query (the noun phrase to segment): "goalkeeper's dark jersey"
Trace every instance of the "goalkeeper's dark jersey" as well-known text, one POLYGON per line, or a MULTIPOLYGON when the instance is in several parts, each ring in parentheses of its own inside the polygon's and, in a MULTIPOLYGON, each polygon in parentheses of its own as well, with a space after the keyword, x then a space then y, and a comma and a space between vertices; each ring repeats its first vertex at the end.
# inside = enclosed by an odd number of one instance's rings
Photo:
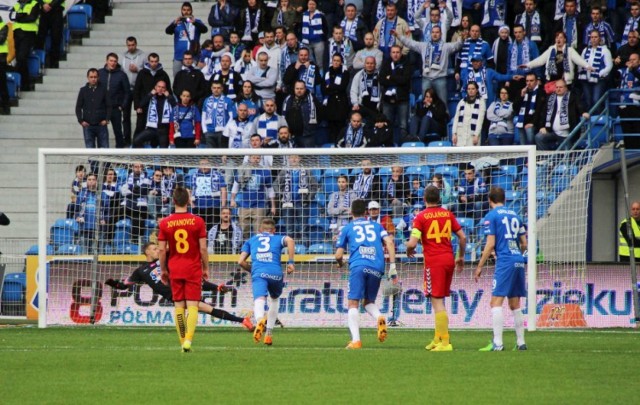
POLYGON ((133 284, 142 283, 147 284, 157 294, 168 300, 172 301, 172 293, 170 287, 162 283, 161 277, 160 263, 158 259, 157 261, 145 263, 136 269, 128 278, 128 284, 135 283, 133 284))

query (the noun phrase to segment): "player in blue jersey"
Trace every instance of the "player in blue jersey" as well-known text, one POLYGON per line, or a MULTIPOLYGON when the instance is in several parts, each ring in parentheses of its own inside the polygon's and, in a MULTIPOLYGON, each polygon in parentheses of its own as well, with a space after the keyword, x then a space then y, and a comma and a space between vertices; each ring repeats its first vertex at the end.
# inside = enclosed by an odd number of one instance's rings
POLYGON ((486 244, 474 275, 476 283, 482 274, 483 266, 491 254, 495 249, 496 261, 491 301, 490 300, 493 329, 493 341, 479 351, 503 351, 503 332, 504 320, 502 306, 506 296, 513 314, 517 341, 514 350, 527 350, 524 338, 524 320, 520 304, 520 297, 526 296, 525 274, 527 242, 526 231, 522 221, 514 211, 505 207, 505 191, 499 187, 492 187, 489 193, 489 202, 491 210, 485 217, 483 221, 486 244))
POLYGON ((365 200, 356 200, 352 202, 351 209, 353 220, 341 230, 336 244, 337 250, 335 256, 339 269, 344 265, 343 255, 348 246, 349 254, 348 323, 352 339, 345 348, 350 349, 358 349, 362 347, 359 330, 359 302, 364 299, 364 309, 377 321, 378 329, 377 337, 380 342, 384 342, 387 336, 387 327, 385 318, 380 312, 375 301, 385 269, 384 245, 386 246, 389 256, 389 277, 397 276, 395 261, 395 247, 393 237, 378 223, 364 218, 367 206, 365 200))
POLYGON ((252 237, 244 243, 238 263, 244 270, 251 272, 254 303, 254 313, 258 323, 254 331, 254 342, 259 343, 263 336, 265 345, 272 345, 272 330, 276 323, 279 304, 279 298, 282 293, 284 282, 284 276, 281 265, 281 254, 283 247, 287 247, 288 259, 286 270, 289 275, 295 270, 294 262, 295 242, 291 237, 284 235, 274 235, 275 223, 270 217, 262 220, 260 227, 260 232, 252 237), (269 309, 265 318, 265 306, 267 295, 269 295, 269 309), (251 256, 251 263, 246 262, 251 256))

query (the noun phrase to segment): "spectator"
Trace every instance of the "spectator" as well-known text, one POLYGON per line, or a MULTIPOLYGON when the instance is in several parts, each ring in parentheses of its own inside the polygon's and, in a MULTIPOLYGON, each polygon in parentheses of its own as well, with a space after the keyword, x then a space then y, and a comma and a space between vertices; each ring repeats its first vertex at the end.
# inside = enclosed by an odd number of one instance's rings
POLYGON ((160 63, 158 54, 154 53, 150 53, 147 58, 147 62, 138 74, 133 93, 133 108, 135 109, 137 117, 136 126, 134 133, 135 136, 144 129, 146 124, 147 111, 141 107, 142 101, 146 95, 152 91, 157 82, 161 80, 165 82, 168 91, 172 94, 170 77, 164 69, 162 64, 160 63))
POLYGON ((411 118, 410 125, 409 134, 417 137, 416 139, 421 142, 427 143, 431 141, 437 141, 446 138, 447 134, 447 126, 449 119, 449 114, 446 106, 438 97, 434 88, 430 88, 425 91, 422 102, 417 105, 415 115, 411 118))
POLYGON ((123 131, 123 108, 127 105, 131 96, 131 89, 127 75, 123 72, 118 62, 118 56, 114 53, 109 53, 106 58, 106 65, 98 71, 100 83, 105 86, 111 106, 111 114, 109 118, 114 133, 116 144, 116 148, 121 148, 125 147, 125 141, 123 131))
POLYGON ((111 108, 110 101, 105 87, 99 84, 99 75, 97 69, 92 68, 87 71, 87 84, 81 88, 78 95, 75 109, 77 119, 82 127, 85 146, 87 148, 109 148, 109 136, 107 127, 111 108))
POLYGON ((212 226, 208 232, 208 252, 211 254, 239 254, 243 241, 242 229, 240 227, 237 222, 232 220, 232 213, 230 207, 226 207, 220 209, 220 221, 212 226))
POLYGON ((531 145, 535 143, 535 135, 539 129, 537 126, 546 108, 546 94, 539 84, 535 74, 531 72, 526 75, 525 80, 526 86, 522 91, 522 96, 519 96, 514 105, 514 111, 518 111, 515 121, 515 126, 518 131, 521 145, 531 145))
POLYGON ((357 112, 352 112, 350 122, 346 127, 341 130, 340 135, 336 144, 336 148, 359 148, 366 147, 369 140, 373 135, 370 130, 363 125, 362 120, 362 115, 356 111, 357 112))
POLYGON ((322 83, 322 77, 320 73, 320 67, 311 61, 309 59, 309 49, 305 48, 301 48, 298 52, 298 59, 287 68, 283 79, 283 83, 286 89, 292 94, 294 87, 295 81, 302 81, 309 92, 314 95, 317 95, 316 86, 320 86, 322 83))
POLYGON ((278 8, 274 14, 271 22, 271 26, 274 27, 280 26, 284 27, 287 32, 292 32, 297 30, 298 26, 298 18, 299 18, 297 10, 291 5, 289 0, 280 0, 278 8))
POLYGON ((494 82, 500 81, 521 80, 522 77, 517 75, 503 74, 498 73, 493 69, 484 67, 482 60, 479 56, 474 56, 472 59, 471 66, 461 71, 461 83, 463 91, 461 92, 462 98, 466 97, 466 93, 467 83, 474 82, 478 85, 479 95, 487 104, 495 100, 495 93, 494 82))
POLYGON ((133 139, 133 148, 142 148, 147 141, 154 147, 168 148, 169 144, 169 130, 170 126, 173 121, 173 109, 176 104, 175 100, 168 91, 165 82, 158 81, 153 90, 145 97, 140 106, 147 111, 146 128, 133 139))
MULTIPOLYGON (((135 84, 137 80, 138 74, 144 67, 146 56, 144 52, 137 47, 137 41, 135 37, 131 36, 126 39, 127 52, 123 53, 121 60, 122 60, 122 68, 129 80, 131 95, 135 89, 135 84)), ((131 112, 133 101, 133 95, 127 99, 127 104, 123 106, 122 116, 123 122, 123 130, 125 146, 126 147, 131 144, 132 137, 131 118, 131 112)))
POLYGON ((233 186, 231 196, 231 208, 238 208, 238 214, 243 234, 243 240, 258 232, 261 221, 267 216, 267 206, 271 207, 269 212, 272 217, 276 214, 275 193, 272 184, 272 180, 270 170, 260 167, 260 155, 250 155, 248 163, 238 170, 233 186))
POLYGON ((472 218, 476 221, 482 219, 489 207, 487 195, 488 190, 485 182, 481 176, 477 176, 474 167, 468 166, 464 171, 464 176, 460 181, 458 189, 458 196, 457 217, 467 217, 472 218))
POLYGON ((10 101, 6 74, 8 70, 8 65, 7 60, 9 48, 9 26, 0 19, 0 115, 10 115, 10 101))
POLYGON ((190 92, 185 89, 180 96, 180 102, 173 109, 173 119, 170 124, 169 133, 169 145, 173 145, 177 148, 197 148, 201 143, 202 131, 200 110, 193 103, 190 92))
POLYGON ((262 98, 257 95, 254 89, 253 83, 249 81, 244 81, 242 85, 242 92, 236 100, 236 110, 239 104, 245 104, 248 109, 248 118, 251 122, 263 112, 262 98))
MULTIPOLYGON (((292 149, 296 147, 294 143, 291 139, 291 135, 288 127, 284 126, 279 128, 278 133, 278 138, 274 140, 271 140, 266 144, 263 143, 263 147, 268 148, 275 149, 273 148, 282 149, 292 149)), ((289 165, 289 161, 286 155, 278 156, 278 161, 280 161, 283 168, 289 165)), ((274 157, 270 156, 272 159, 274 157)))
POLYGON ((154 169, 153 174, 150 180, 149 190, 148 195, 148 212, 150 219, 156 219, 157 215, 161 215, 162 207, 162 182, 163 174, 161 169, 154 169))
POLYGON ((257 42, 259 32, 265 31, 268 26, 265 16, 265 11, 262 3, 257 0, 247 0, 246 7, 240 11, 238 20, 237 29, 241 36, 241 40, 247 48, 252 48, 257 42))
POLYGON ((208 83, 219 82, 223 84, 223 94, 232 100, 235 100, 238 94, 240 93, 242 80, 241 75, 237 73, 231 68, 232 64, 232 55, 228 52, 221 56, 220 61, 220 69, 215 72, 208 83))
POLYGON ((100 226, 107 224, 103 216, 104 206, 99 211, 98 206, 99 203, 97 189, 97 176, 92 173, 87 176, 87 187, 78 194, 76 202, 77 207, 76 211, 77 213, 76 220, 79 225, 79 233, 84 246, 87 250, 87 253, 93 253, 94 241, 99 239, 94 232, 99 232, 100 226))
POLYGON ((330 140, 332 144, 338 140, 336 138, 344 126, 351 108, 347 92, 348 85, 350 81, 350 73, 343 64, 343 57, 338 53, 331 57, 331 66, 325 73, 325 80, 323 92, 325 96, 323 103, 327 110, 332 112, 327 117, 329 128, 330 140))
POLYGON ((585 46, 589 46, 590 42, 590 35, 594 30, 599 32, 600 45, 605 46, 611 51, 615 51, 615 34, 610 24, 604 21, 602 10, 598 7, 591 7, 591 19, 587 25, 583 34, 583 40, 582 44, 585 46))
POLYGON ((106 171, 104 179, 102 183, 101 205, 103 214, 104 225, 103 228, 103 244, 106 245, 111 244, 115 233, 115 225, 120 217, 121 199, 116 171, 109 167, 106 171))
POLYGON ((507 145, 512 145, 514 138, 513 109, 512 103, 509 99, 508 89, 502 86, 499 90, 499 99, 491 103, 487 110, 487 121, 490 123, 489 128, 489 134, 488 138, 490 146, 507 145))
MULTIPOLYGON (((637 119, 640 115, 640 91, 620 93, 620 101, 626 104, 619 107, 620 117, 625 119, 621 121, 622 132, 625 134, 635 134, 637 136, 629 135, 624 135, 625 146, 630 149, 640 149, 640 137, 636 134, 640 133, 640 120, 637 119)), ((620 71, 620 89, 634 89, 638 90, 640 87, 640 53, 632 53, 626 63, 626 67, 620 71)))
POLYGON ((201 216, 207 225, 207 229, 210 229, 213 225, 219 221, 220 209, 227 205, 227 187, 224 176, 216 169, 212 170, 210 161, 206 158, 200 158, 198 170, 192 177, 188 187, 191 191, 192 207, 192 212, 196 215, 201 216))
POLYGON ((232 119, 235 114, 235 105, 232 100, 223 94, 223 85, 219 82, 212 82, 211 87, 212 95, 205 99, 202 108, 202 121, 205 132, 205 138, 207 147, 224 149, 228 148, 229 139, 223 133, 224 128, 228 121, 232 119))
POLYGON ((260 55, 260 52, 265 52, 269 57, 269 67, 276 72, 277 72, 280 67, 280 57, 282 54, 282 49, 275 41, 275 35, 272 29, 269 28, 264 31, 264 39, 262 42, 262 46, 259 47, 256 55, 260 55))
POLYGON ((40 3, 36 0, 17 0, 14 5, 10 17, 13 22, 12 26, 15 55, 15 69, 21 76, 21 91, 34 91, 36 86, 32 84, 28 68, 28 59, 30 54, 36 43, 41 7, 40 3))
MULTIPOLYGON (((221 69, 221 60, 223 55, 230 54, 230 48, 225 45, 223 35, 217 34, 213 36, 212 40, 205 40, 202 45, 202 50, 196 65, 202 72, 206 81, 210 81, 214 74, 221 69)), ((197 56, 195 53, 193 57, 197 56)))
POLYGON ((374 121, 373 133, 371 138, 368 143, 368 146, 373 147, 394 147, 393 134, 393 129, 388 120, 384 114, 378 113, 375 118, 374 121))
MULTIPOLYGON (((459 17, 459 25, 455 26, 455 16, 454 18, 454 22, 452 26, 457 30, 451 30, 447 33, 451 35, 450 41, 455 43, 461 40, 464 41, 463 36, 467 36, 470 34, 470 30, 472 23, 470 16, 465 14, 459 17)), ((456 9, 453 7, 452 11, 456 9)))
POLYGON ((345 18, 340 22, 340 26, 343 30, 345 37, 350 40, 353 46, 353 53, 357 52, 365 47, 364 37, 367 32, 367 28, 365 22, 358 16, 356 6, 350 2, 345 8, 345 18))
MULTIPOLYGON (((454 198, 451 184, 447 180, 441 173, 435 173, 432 177, 430 185, 432 185, 440 190, 441 202, 441 207, 452 210, 454 203, 454 198)), ((419 203, 422 204, 424 200, 419 200, 419 203)))
POLYGON ((35 49, 46 50, 46 38, 50 33, 50 48, 47 55, 49 60, 48 67, 53 68, 59 68, 60 55, 63 32, 65 21, 63 15, 65 8, 65 1, 55 1, 42 2, 42 9, 39 18, 38 34, 35 49))
POLYGON ((629 35, 632 31, 637 31, 640 27, 640 3, 636 2, 632 2, 629 7, 629 16, 625 24, 623 33, 621 39, 621 45, 624 45, 628 43, 629 35))
POLYGON ((166 35, 173 35, 174 39, 173 73, 174 77, 182 69, 183 63, 183 57, 185 52, 191 52, 192 56, 198 54, 200 49, 200 35, 207 33, 208 29, 201 20, 194 17, 191 2, 183 2, 181 8, 181 15, 169 24, 165 30, 166 35))
POLYGON ((379 110, 381 98, 381 89, 378 72, 376 66, 376 59, 372 56, 367 56, 363 70, 358 71, 352 81, 350 93, 350 97, 352 105, 352 111, 358 111, 366 121, 373 122, 379 110))
POLYGON ((578 77, 579 83, 588 106, 594 106, 606 90, 608 77, 613 67, 613 64, 610 51, 606 46, 600 44, 600 35, 597 30, 593 30, 590 35, 590 44, 582 52, 582 58, 591 66, 595 69, 590 72, 583 68, 579 69, 578 77))
POLYGON ((256 90, 256 93, 263 99, 271 99, 275 98, 276 82, 277 82, 278 72, 277 68, 272 68, 269 64, 269 54, 264 51, 258 52, 258 66, 252 68, 246 76, 246 81, 250 82, 256 90))
MULTIPOLYGON (((384 61, 390 60, 392 47, 397 45, 396 42, 396 38, 393 33, 398 31, 399 35, 404 35, 409 29, 407 22, 398 16, 397 4, 391 2, 386 5, 386 17, 377 22, 373 31, 374 44, 383 54, 384 61)), ((401 55, 407 55, 410 49, 400 46, 401 55)))
POLYGON ((562 142, 566 141, 564 148, 568 150, 572 145, 575 139, 568 139, 570 132, 578 125, 581 118, 588 119, 590 115, 585 112, 580 101, 580 96, 574 91, 569 91, 567 83, 561 79, 556 82, 555 93, 550 95, 547 102, 545 118, 539 124, 540 131, 536 134, 535 139, 538 150, 556 150, 562 142))
POLYGON ((281 53, 279 68, 279 73, 277 81, 276 90, 279 94, 286 93, 288 94, 290 90, 286 88, 283 82, 286 71, 291 65, 296 63, 298 59, 298 54, 302 44, 299 43, 297 37, 292 31, 286 34, 286 44, 281 53))
POLYGON ((211 33, 212 37, 218 34, 222 35, 225 41, 229 40, 229 35, 234 29, 236 20, 239 14, 239 10, 236 6, 229 4, 227 0, 220 0, 212 6, 208 18, 208 22, 211 27, 211 33))
POLYGON ((304 12, 302 18, 302 43, 309 48, 310 52, 311 58, 318 65, 320 70, 325 65, 324 61, 325 51, 326 35, 329 31, 329 27, 324 14, 320 11, 316 11, 317 5, 316 0, 307 0, 307 11, 304 12))
POLYGON ((486 106, 484 99, 480 96, 477 82, 469 82, 467 85, 467 93, 466 97, 458 102, 455 115, 453 120, 452 137, 452 144, 455 146, 480 146, 481 142, 481 134, 483 123, 485 118, 486 106))
POLYGON ((315 176, 310 171, 301 166, 301 157, 298 155, 289 155, 287 167, 279 172, 274 185, 275 192, 278 194, 281 206, 280 216, 284 221, 286 234, 293 238, 300 243, 306 244, 309 239, 308 234, 308 222, 310 214, 310 203, 315 200, 315 196, 318 189, 318 184, 315 176))
POLYGON ((249 140, 252 133, 252 123, 249 119, 249 110, 247 104, 241 103, 236 106, 237 117, 230 119, 225 125, 222 136, 228 140, 228 147, 232 149, 246 148, 249 147, 249 140))
POLYGON ((404 214, 404 209, 408 206, 411 195, 411 191, 408 177, 404 175, 404 170, 402 166, 392 166, 392 173, 386 185, 386 190, 384 196, 387 206, 391 208, 393 218, 401 218, 404 214))
MULTIPOLYGON (((583 20, 579 14, 579 3, 575 0, 564 0, 564 13, 559 13, 559 10, 556 10, 556 18, 555 27, 553 32, 564 32, 567 37, 567 43, 577 51, 581 45, 580 36, 584 31, 583 20)), ((557 0, 556 5, 561 4, 561 2, 557 0)))
POLYGON ((537 4, 536 0, 525 0, 524 5, 525 9, 523 13, 516 16, 515 20, 515 24, 519 24, 523 26, 525 30, 525 36, 535 43, 539 48, 547 45, 550 41, 547 37, 551 26, 546 16, 537 9, 537 4))
POLYGON ((266 99, 264 102, 264 113, 260 114, 253 122, 252 134, 259 134, 262 140, 271 139, 276 139, 278 134, 278 129, 283 126, 288 126, 287 122, 284 117, 276 113, 276 104, 274 99, 266 99))
POLYGON ((447 33, 448 27, 441 19, 441 14, 439 8, 433 7, 430 3, 425 1, 422 6, 421 14, 419 18, 415 18, 422 35, 417 36, 422 39, 428 41, 432 34, 432 28, 437 27, 440 29, 442 38, 447 38, 447 33), (428 18, 421 16, 424 14, 429 14, 428 18))
POLYGON ((444 101, 448 100, 447 84, 447 78, 449 66, 449 61, 456 52, 461 49, 462 45, 461 41, 454 43, 445 43, 441 34, 440 27, 436 26, 431 29, 429 40, 424 42, 417 42, 413 40, 408 36, 398 37, 399 41, 410 49, 420 54, 423 62, 421 67, 422 79, 422 87, 423 91, 434 88, 440 100, 444 101))
POLYGON ((356 194, 358 199, 362 199, 366 201, 380 201, 382 184, 380 177, 374 174, 371 166, 372 162, 368 159, 363 159, 360 164, 362 172, 357 175, 353 185, 353 190, 356 194))
POLYGON ((406 139, 407 133, 407 124, 409 117, 409 99, 410 85, 412 70, 407 58, 403 57, 401 52, 402 47, 395 45, 391 47, 391 58, 384 61, 380 73, 380 82, 383 86, 382 111, 391 123, 397 124, 400 134, 400 140, 406 139))
POLYGON ((355 191, 349 189, 349 179, 345 176, 342 175, 337 178, 338 191, 333 192, 330 196, 326 207, 328 216, 330 217, 330 228, 332 231, 335 239, 340 231, 351 219, 350 211, 351 203, 357 199, 357 195, 355 191))
POLYGON ((184 188, 184 178, 182 174, 177 174, 172 166, 163 166, 162 171, 163 175, 162 180, 162 208, 161 212, 163 216, 169 216, 173 211, 173 191, 179 186, 184 188))
POLYGON ((425 189, 422 184, 420 177, 416 177, 411 180, 411 188, 410 205, 418 205, 422 204, 425 189))
POLYGON ((239 73, 243 81, 246 81, 247 73, 254 67, 258 64, 252 59, 251 55, 251 51, 247 49, 244 49, 241 54, 241 57, 235 62, 234 66, 234 70, 239 73))
POLYGON ((190 52, 184 52, 182 69, 175 74, 173 88, 173 94, 181 94, 184 89, 189 90, 192 97, 193 101, 197 106, 206 96, 207 83, 202 72, 193 66, 194 60, 194 54, 190 52))
POLYGON ((240 60, 244 51, 247 47, 240 41, 240 35, 234 31, 230 33, 230 34, 228 47, 234 61, 240 60))
POLYGON ((480 25, 475 24, 470 27, 468 38, 463 39, 462 47, 456 56, 457 61, 455 78, 457 82, 461 80, 461 71, 467 70, 470 66, 473 58, 477 58, 481 60, 483 65, 489 68, 495 66, 491 47, 487 42, 480 38, 480 25))
MULTIPOLYGON (((574 74, 576 65, 588 70, 592 69, 584 59, 572 48, 567 46, 566 39, 566 35, 563 31, 555 34, 555 44, 550 47, 537 58, 520 67, 530 69, 542 66, 545 66, 545 74, 548 82, 563 79, 569 85, 573 82, 574 74)), ((549 90, 546 94, 550 94, 549 90)))
MULTIPOLYGON (((507 70, 508 74, 524 76, 529 71, 520 67, 539 57, 539 51, 536 44, 526 37, 522 25, 516 25, 514 28, 514 41, 509 45, 508 58, 506 62, 507 70)), ((510 85, 509 87, 511 99, 515 99, 519 95, 526 84, 521 80, 509 81, 510 85)), ((539 69, 534 70, 539 73, 539 69)))
POLYGON ((126 218, 130 219, 132 224, 132 231, 131 233, 134 243, 138 243, 138 239, 144 234, 145 222, 147 218, 148 210, 148 203, 147 199, 150 183, 141 163, 137 162, 132 165, 125 183, 120 187, 120 192, 124 199, 122 203, 124 205, 126 218))
POLYGON ((87 188, 86 169, 84 165, 77 165, 75 168, 75 176, 71 186, 71 195, 77 196, 82 190, 87 188))
POLYGON ((633 53, 640 53, 639 33, 636 29, 635 31, 630 31, 628 35, 628 42, 624 45, 618 48, 616 57, 614 60, 614 64, 616 68, 623 68, 625 67, 630 55, 633 53))
POLYGON ((307 89, 303 81, 297 80, 294 86, 294 94, 287 97, 284 102, 283 109, 283 114, 296 143, 301 147, 312 147, 316 146, 316 132, 318 124, 320 120, 319 113, 321 107, 317 100, 307 89))
POLYGON ((495 69, 498 73, 505 74, 509 72, 509 64, 507 63, 509 60, 509 51, 512 41, 510 34, 510 28, 505 25, 499 28, 498 34, 498 38, 495 39, 492 46, 492 52, 494 56, 495 69))
MULTIPOLYGON (((265 147, 271 140, 263 139, 259 135, 254 133, 250 138, 249 143, 249 148, 254 149, 260 149, 265 147)), ((266 168, 271 168, 273 165, 273 156, 269 155, 261 155, 259 161, 259 166, 266 168)), ((243 165, 250 165, 250 156, 245 156, 243 160, 243 165)))
POLYGON ((333 27, 332 36, 328 42, 328 58, 325 58, 327 65, 324 66, 325 73, 329 69, 330 69, 333 63, 333 57, 336 55, 340 55, 342 59, 342 63, 347 71, 351 69, 355 52, 350 39, 345 37, 342 27, 337 26, 333 27))
POLYGON ((383 55, 382 51, 375 46, 374 42, 374 38, 372 33, 369 32, 364 35, 364 48, 361 49, 355 54, 352 67, 354 71, 359 71, 365 68, 366 62, 366 58, 373 57, 375 62, 375 68, 377 73, 382 64, 383 60, 383 55))

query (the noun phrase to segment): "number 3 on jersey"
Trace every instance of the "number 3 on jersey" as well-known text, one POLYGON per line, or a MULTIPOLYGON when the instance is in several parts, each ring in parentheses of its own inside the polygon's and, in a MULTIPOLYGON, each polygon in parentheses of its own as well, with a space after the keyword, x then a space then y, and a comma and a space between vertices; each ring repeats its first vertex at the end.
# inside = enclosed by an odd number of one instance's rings
POLYGON ((181 254, 185 253, 189 251, 188 234, 186 230, 184 229, 178 229, 174 234, 174 238, 176 242, 176 251, 181 254))
POLYGON ((427 239, 435 239, 437 243, 441 243, 442 239, 451 239, 451 220, 446 220, 444 226, 441 230, 440 225, 438 221, 432 221, 427 232, 427 239))

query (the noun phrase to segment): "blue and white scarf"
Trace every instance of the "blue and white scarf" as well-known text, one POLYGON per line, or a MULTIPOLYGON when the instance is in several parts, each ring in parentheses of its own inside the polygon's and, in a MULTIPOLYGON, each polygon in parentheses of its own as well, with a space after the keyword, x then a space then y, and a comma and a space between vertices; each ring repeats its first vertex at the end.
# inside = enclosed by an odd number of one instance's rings
POLYGON ((417 12, 419 14, 421 8, 425 0, 408 0, 407 3, 407 20, 406 20, 410 30, 413 31, 416 26, 416 19, 415 17, 417 12))
POLYGON ((622 36, 621 45, 625 45, 628 41, 628 36, 630 31, 637 30, 640 26, 640 17, 634 19, 631 15, 627 21, 624 28, 624 31, 622 36))
MULTIPOLYGON (((480 98, 476 98, 474 102, 473 109, 471 117, 470 127, 471 131, 475 133, 478 125, 477 126, 480 115, 479 113, 480 109, 480 98)), ((460 104, 458 116, 458 124, 462 125, 464 120, 464 112, 467 104, 469 104, 465 98, 460 104)))
MULTIPOLYGON (((158 128, 159 120, 157 109, 158 99, 157 101, 158 96, 154 95, 151 99, 148 108, 148 110, 146 126, 152 128, 158 128)), ((160 124, 168 124, 171 122, 172 108, 167 98, 165 98, 163 106, 162 116, 160 120, 160 124)))
POLYGON ((279 26, 283 26, 284 22, 283 11, 281 8, 278 10, 277 21, 277 25, 279 26))
POLYGON ((308 185, 309 183, 307 171, 308 170, 300 168, 295 170, 291 169, 289 170, 285 170, 284 183, 282 194, 282 208, 289 208, 293 207, 293 201, 299 201, 300 194, 298 192, 301 190, 308 190, 308 185), (294 194, 298 197, 299 198, 294 198, 294 194), (295 182, 297 173, 297 182, 295 182))
POLYGON ((484 5, 484 17, 482 21, 482 26, 497 26, 499 27, 505 24, 505 0, 485 0, 484 5))
POLYGON ((577 18, 575 15, 570 18, 565 13, 562 17, 564 31, 567 37, 567 42, 571 47, 576 48, 578 41, 577 22, 577 18))
MULTIPOLYGON (((349 190, 348 189, 344 192, 342 200, 342 207, 345 208, 350 208, 351 204, 351 194, 349 190)), ((334 199, 333 206, 334 209, 337 209, 340 202, 341 196, 340 192, 337 192, 336 198, 334 199)))
POLYGON ((376 12, 376 23, 384 18, 386 18, 385 8, 383 2, 383 0, 379 0, 377 3, 376 12))
MULTIPOLYGON (((224 84, 224 92, 227 97, 233 100, 237 99, 236 98, 235 87, 235 75, 233 69, 230 69, 227 80, 224 84)), ((212 81, 217 81, 222 82, 223 76, 222 71, 218 71, 214 73, 212 81)))
POLYGON ((492 122, 489 128, 489 132, 494 133, 497 127, 502 127, 503 129, 502 131, 508 130, 508 125, 506 121, 507 120, 511 119, 511 117, 501 117, 500 116, 499 113, 502 110, 506 112, 512 109, 512 102, 508 101, 504 102, 499 101, 494 102, 494 115, 501 118, 499 119, 501 120, 492 122))
POLYGON ((369 74, 363 70, 360 83, 359 92, 362 97, 369 96, 371 102, 376 103, 380 102, 380 87, 378 79, 378 72, 374 72, 373 74, 369 74))
POLYGON ((479 95, 486 100, 488 99, 488 87, 489 83, 487 83, 486 74, 486 70, 483 66, 479 71, 475 72, 471 66, 468 69, 467 79, 467 83, 465 85, 465 95, 466 93, 466 88, 468 83, 475 82, 478 86, 479 95))
MULTIPOLYGON (((392 98, 395 98, 397 94, 397 87, 395 86, 390 86, 388 87, 387 87, 385 92, 385 96, 392 98)), ((395 62, 391 62, 390 67, 391 65, 391 74, 393 74, 394 73, 396 69, 403 68, 403 64, 400 64, 396 65, 395 62)))
POLYGON ((442 40, 438 42, 429 41, 425 43, 428 45, 425 48, 423 55, 423 76, 425 76, 429 73, 432 66, 439 68, 441 63, 442 49, 444 43, 442 40))
POLYGON ((525 32, 529 31, 530 33, 529 39, 535 42, 538 42, 542 40, 541 35, 541 21, 539 11, 538 13, 537 9, 531 17, 531 26, 527 28, 527 13, 525 12, 521 14, 519 22, 525 29, 525 32))
MULTIPOLYGON (((638 87, 640 86, 640 82, 629 68, 625 67, 625 68, 620 70, 621 76, 620 89, 626 89, 638 87)), ((620 101, 624 103, 631 103, 638 104, 637 100, 630 98, 633 93, 629 92, 622 92, 620 96, 620 101)))
POLYGON ((347 130, 345 134, 344 147, 347 148, 356 148, 362 146, 363 138, 363 129, 362 125, 354 132, 352 125, 348 125, 347 130))
POLYGON ((515 72, 519 70, 519 66, 530 62, 530 46, 529 39, 525 37, 519 45, 515 40, 511 45, 510 59, 509 72, 515 72))
POLYGON ((304 82, 307 89, 311 92, 315 92, 315 79, 316 65, 311 64, 308 68, 302 66, 299 72, 299 77, 298 79, 304 82))
POLYGON ((370 192, 374 176, 373 174, 365 175, 364 173, 360 173, 357 178, 353 186, 353 190, 360 199, 366 199, 370 192))
MULTIPOLYGON (((554 18, 554 20, 558 20, 564 17, 562 15, 566 15, 565 10, 565 0, 556 0, 555 5, 556 3, 554 18)), ((576 1, 576 9, 578 14, 579 14, 581 10, 580 1, 576 1)))
POLYGON ((317 10, 311 19, 308 11, 303 13, 302 34, 302 42, 305 44, 315 43, 321 41, 324 34, 322 20, 322 13, 317 10))
POLYGON ((213 96, 207 98, 205 104, 203 113, 203 117, 205 117, 203 124, 206 126, 213 124, 215 125, 215 132, 222 132, 227 122, 228 116, 226 108, 226 103, 225 96, 221 96, 217 98, 217 99, 213 96))
POLYGON ((457 0, 451 0, 451 9, 453 17, 453 18, 451 22, 451 26, 456 27, 460 25, 461 24, 462 10, 462 3, 457 0))
POLYGON ((546 116, 546 121, 545 126, 548 128, 552 128, 553 123, 552 119, 554 110, 556 110, 556 114, 560 114, 559 117, 560 124, 559 129, 562 130, 566 130, 570 128, 569 117, 569 112, 568 108, 569 104, 570 92, 567 92, 563 97, 561 104, 558 110, 556 107, 557 101, 557 94, 553 93, 549 96, 548 105, 546 116))
POLYGON ((348 57, 349 58, 352 50, 345 39, 342 43, 337 43, 332 37, 329 41, 329 61, 332 61, 333 56, 337 54, 341 55, 345 65, 348 57))
POLYGON ((580 68, 580 71, 578 77, 579 80, 586 80, 590 83, 596 83, 601 80, 600 75, 600 71, 605 68, 605 61, 603 53, 603 47, 599 46, 595 48, 590 46, 585 48, 583 52, 583 59, 589 63, 595 70, 590 72, 589 72, 584 68, 580 68), (591 62, 591 55, 593 51, 593 62, 591 62))
POLYGON ((275 113, 271 117, 267 117, 266 113, 258 117, 258 126, 257 133, 264 139, 266 138, 277 139, 278 130, 279 122, 279 117, 275 113))
MULTIPOLYGON (((308 108, 309 116, 309 124, 317 124, 317 112, 313 97, 309 92, 306 97, 307 99, 307 105, 302 104, 301 107, 308 108)), ((288 104, 289 99, 294 98, 295 100, 295 96, 291 95, 285 99, 283 106, 283 114, 287 115, 286 114, 289 102, 288 104)))
POLYGON ((258 27, 260 26, 261 10, 259 7, 254 14, 254 19, 252 24, 252 15, 251 10, 247 7, 245 10, 245 26, 242 39, 240 40, 247 41, 252 41, 252 34, 258 34, 258 27))
MULTIPOLYGON (((546 66, 547 70, 547 74, 550 78, 558 75, 556 63, 556 59, 557 51, 555 46, 552 46, 550 55, 546 66)), ((562 60, 563 65, 564 73, 570 73, 569 57, 568 48, 566 44, 563 51, 563 62, 562 60)))
POLYGON ((464 41, 464 42, 459 54, 460 66, 461 69, 464 69, 468 67, 473 57, 476 56, 480 57, 485 60, 483 53, 483 47, 486 42, 482 39, 474 40, 468 39, 464 41))
POLYGON ((537 86, 531 91, 525 92, 520 110, 517 119, 516 128, 524 128, 525 114, 533 116, 535 113, 536 105, 536 101, 539 87, 537 86), (529 109, 527 113, 526 106, 529 101, 529 109))
POLYGON ((389 48, 395 45, 395 37, 390 34, 391 30, 395 30, 397 25, 398 18, 396 17, 392 23, 390 23, 386 17, 382 21, 379 34, 379 47, 381 50, 385 48, 389 48), (386 27, 387 23, 392 24, 389 30, 389 39, 385 38, 385 32, 387 32, 386 27))
POLYGON ((234 120, 235 126, 235 134, 231 134, 229 141, 230 147, 235 149, 242 148, 246 145, 243 144, 244 136, 247 126, 251 124, 251 120, 240 121, 236 119, 234 120))
POLYGON ((343 29, 344 33, 346 37, 353 41, 357 41, 357 29, 359 22, 359 18, 357 15, 356 18, 352 21, 350 23, 346 17, 341 21, 340 25, 343 29))

